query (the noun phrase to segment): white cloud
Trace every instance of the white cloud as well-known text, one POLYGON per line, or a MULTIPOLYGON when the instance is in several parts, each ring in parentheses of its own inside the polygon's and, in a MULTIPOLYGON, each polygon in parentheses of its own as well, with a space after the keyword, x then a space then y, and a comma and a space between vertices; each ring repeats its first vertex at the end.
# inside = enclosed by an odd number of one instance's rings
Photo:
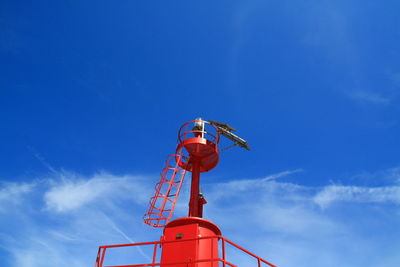
MULTIPOLYGON (((311 187, 276 181, 265 178, 250 180, 238 180, 216 185, 206 196, 209 203, 205 210, 207 216, 220 225, 225 236, 279 266, 362 266, 369 264, 376 266, 397 266, 390 263, 400 260, 400 256, 396 256, 393 251, 400 248, 400 238, 396 238, 393 234, 400 236, 396 226, 400 221, 400 214, 392 213, 400 205, 399 196, 399 189, 396 184, 380 187, 341 186, 311 187), (366 254, 371 255, 376 255, 381 253, 392 260, 385 264, 381 264, 381 257, 375 256, 369 257, 369 263, 364 260, 366 254), (328 196, 327 192, 334 190, 334 194, 328 196), (384 251, 380 248, 388 246, 384 251), (336 206, 330 206, 334 201, 336 206), (323 210, 319 205, 325 205, 323 210), (380 228, 379 233, 374 228, 380 228), (389 235, 383 233, 391 231, 389 235), (396 205, 386 205, 392 203, 396 205)), ((381 179, 393 179, 397 177, 395 169, 380 171, 381 179)), ((296 173, 288 171, 292 175, 296 173)), ((241 261, 239 257, 235 260, 241 261)))
POLYGON ((304 171, 301 169, 297 169, 293 170, 289 170, 269 175, 265 177, 257 179, 248 179, 234 180, 223 183, 212 184, 212 194, 209 196, 205 196, 215 199, 223 197, 225 198, 234 195, 238 195, 244 191, 251 191, 258 188, 263 188, 267 190, 279 190, 279 187, 285 187, 285 189, 290 190, 290 188, 297 188, 302 187, 294 184, 282 183, 270 183, 274 180, 288 176, 292 174, 298 173, 304 171))
MULTIPOLYGON (((149 232, 145 232, 141 217, 144 212, 153 187, 146 183, 153 181, 141 176, 126 175, 118 176, 102 172, 89 177, 66 172, 56 173, 52 172, 53 177, 39 180, 34 180, 30 183, 5 183, 0 191, 0 202, 2 209, 0 224, 0 261, 2 266, 17 266, 22 267, 39 266, 43 267, 52 266, 89 266, 94 264, 98 246, 113 243, 129 243, 137 239, 142 240, 149 236, 149 232), (20 205, 9 205, 11 200, 20 205)), ((137 249, 126 255, 136 255, 137 259, 147 260, 148 251, 137 249)), ((118 255, 118 259, 123 263, 124 255, 118 255)), ((151 236, 151 240, 158 239, 151 236)), ((111 252, 109 257, 114 258, 111 252)))
POLYGON ((3 208, 4 209, 10 205, 11 204, 15 204, 20 203, 21 199, 25 194, 30 193, 35 186, 36 183, 20 183, 22 184, 14 183, 3 183, 5 182, 1 183, 2 188, 0 190, 0 212, 3 208))
POLYGON ((106 194, 111 188, 106 184, 110 181, 105 180, 105 181, 88 180, 90 181, 68 181, 61 185, 54 187, 49 191, 45 195, 46 204, 49 209, 54 209, 58 211, 65 211, 72 210, 90 202, 93 201, 101 195, 106 194))
POLYGON ((99 173, 88 179, 83 177, 77 177, 74 175, 70 175, 71 177, 62 179, 62 181, 56 183, 46 192, 44 196, 47 208, 61 212, 73 210, 94 202, 94 201, 105 200, 113 196, 118 195, 118 197, 129 196, 135 195, 134 201, 141 202, 149 196, 142 193, 148 191, 143 189, 143 180, 141 177, 125 176, 120 177, 111 175, 106 173, 99 173))
POLYGON ((376 203, 391 203, 400 204, 400 186, 396 186, 376 187, 372 188, 355 186, 345 186, 331 185, 323 188, 314 198, 315 202, 322 207, 326 207, 334 202, 353 202, 376 203))
MULTIPOLYGON (((203 189, 208 202, 205 208, 205 215, 220 226, 225 237, 280 266, 362 266, 368 263, 373 266, 395 267, 400 258, 392 252, 400 249, 397 226, 400 221, 400 213, 393 212, 393 206, 399 205, 397 184, 380 187, 340 186, 312 187, 283 182, 276 179, 299 173, 301 169, 281 172, 258 179, 237 180, 214 184, 204 184, 203 189), (374 233, 374 228, 379 228, 384 234, 374 233), (380 208, 370 207, 368 203, 376 203, 380 208), (379 262, 381 257, 388 259, 384 264, 379 262), (366 263, 365 255, 371 255, 366 263), (385 205, 392 202, 396 205, 385 205), (350 202, 355 205, 345 205, 350 202), (325 205, 323 210, 319 205, 325 205)), ((154 179, 129 175, 119 176, 106 173, 101 173, 88 177, 64 172, 41 183, 9 184, 0 191, 8 199, 17 196, 21 205, 5 208, 0 225, 0 261, 6 266, 28 267, 33 266, 88 266, 93 265, 99 245, 158 240, 161 233, 161 229, 153 229, 142 224, 141 215, 147 210, 147 202, 152 193, 154 179), (1 257, 8 254, 7 259, 1 257)), ((131 264, 139 261, 146 262, 152 251, 147 248, 124 250, 120 253, 111 251, 109 264, 131 264)), ((179 201, 179 210, 175 216, 186 215, 188 187, 179 201)), ((398 172, 393 169, 381 172, 395 182, 398 178, 398 172)), ((248 265, 233 252, 231 259, 241 266, 248 265)))

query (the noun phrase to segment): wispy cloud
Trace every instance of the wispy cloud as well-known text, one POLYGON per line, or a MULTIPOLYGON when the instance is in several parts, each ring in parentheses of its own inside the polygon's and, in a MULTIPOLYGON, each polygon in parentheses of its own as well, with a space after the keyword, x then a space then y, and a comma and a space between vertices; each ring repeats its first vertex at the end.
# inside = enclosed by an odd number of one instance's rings
POLYGON ((143 180, 136 177, 138 184, 135 184, 129 183, 130 176, 118 177, 103 173, 101 174, 97 174, 90 179, 75 177, 71 179, 63 179, 62 181, 55 184, 46 192, 44 197, 47 208, 60 212, 73 210, 102 199, 106 199, 118 193, 128 195, 135 194, 135 201, 143 201, 146 196, 142 193, 144 189, 139 184, 143 180))
POLYGON ((293 184, 277 183, 270 183, 271 181, 288 176, 292 174, 298 173, 303 171, 303 169, 296 169, 294 170, 288 170, 273 174, 267 176, 262 178, 256 179, 246 179, 234 180, 222 183, 213 184, 212 194, 209 197, 214 199, 222 197, 225 198, 231 195, 237 194, 243 191, 247 191, 252 190, 256 187, 257 188, 263 188, 267 185, 269 189, 273 189, 270 186, 273 184, 280 188, 280 186, 287 187, 299 187, 293 184))
MULTIPOLYGON (((393 233, 400 234, 399 230, 394 230, 400 221, 400 214, 393 213, 400 205, 399 197, 400 193, 393 174, 392 168, 390 171, 381 171, 381 180, 392 179, 392 184, 384 187, 338 186, 330 185, 319 187, 298 185, 264 178, 241 181, 232 181, 225 183, 219 183, 206 197, 211 198, 209 205, 206 210, 206 215, 213 219, 220 225, 224 226, 223 231, 226 236, 249 248, 258 254, 281 266, 362 266, 367 263, 364 259, 365 254, 379 251, 392 260, 380 265, 380 257, 369 257, 370 264, 377 266, 397 266, 392 264, 395 259, 400 260, 400 256, 394 256, 393 251, 400 248, 400 239, 393 237, 393 233), (375 227, 387 228, 387 231, 393 231, 390 235, 370 234, 375 227), (383 251, 379 248, 388 244, 392 244, 387 250, 383 251), (310 264, 309 258, 314 259, 310 264)), ((296 175, 294 171, 286 171, 290 175, 296 175)), ((268 176, 280 176, 276 174, 268 176)))
MULTIPOLYGON (((98 246, 110 243, 121 243, 134 242, 134 236, 143 239, 144 234, 140 215, 144 213, 144 207, 147 203, 152 187, 144 184, 144 177, 131 175, 117 176, 106 173, 100 173, 87 177, 68 172, 58 173, 52 172, 51 176, 43 179, 22 183, 2 183, 0 191, 0 229, 2 229, 0 236, 0 262, 5 266, 89 266, 93 264, 98 246)), ((149 253, 141 249, 136 249, 126 254, 147 261, 149 253)), ((119 262, 124 263, 124 256, 118 255, 119 262)))
POLYGON ((326 207, 331 204, 335 202, 353 202, 376 203, 389 203, 400 204, 400 186, 395 186, 377 187, 371 188, 367 187, 331 185, 323 188, 314 198, 315 202, 322 207, 326 207))
POLYGON ((262 180, 267 181, 275 180, 276 179, 287 176, 297 173, 305 171, 304 170, 299 168, 299 169, 283 171, 275 174, 270 175, 262 179, 262 180))
POLYGON ((358 101, 376 104, 388 104, 391 102, 391 98, 388 96, 384 96, 376 92, 368 91, 356 91, 352 93, 351 92, 350 97, 358 101))
POLYGON ((22 198, 25 194, 30 193, 33 189, 35 187, 36 183, 18 183, 2 182, 0 185, 1 186, 0 191, 0 211, 5 208, 8 207, 12 204, 16 204, 21 202, 22 198))
MULTIPOLYGON (((393 251, 400 249, 397 226, 400 221, 400 213, 395 211, 400 206, 398 178, 398 167, 368 175, 375 178, 378 174, 392 183, 381 187, 330 185, 319 187, 307 186, 284 182, 280 178, 298 175, 302 169, 284 171, 257 179, 234 180, 223 183, 204 184, 203 190, 209 203, 205 206, 205 215, 220 226, 225 236, 280 266, 362 266, 366 264, 365 255, 373 255, 367 258, 372 266, 395 266, 400 259, 393 251), (389 235, 370 232, 377 227, 389 235), (379 265, 381 256, 386 259, 385 264, 379 265)), ((94 261, 98 245, 158 240, 162 232, 143 225, 141 218, 147 207, 147 201, 153 190, 152 179, 130 175, 118 176, 103 172, 88 177, 63 171, 63 174, 33 182, 2 184, 0 191, 0 205, 1 209, 0 260, 7 266, 61 266, 90 266, 94 261), (15 205, 7 204, 10 199, 14 200, 15 205)), ((120 253, 110 251, 110 263, 123 264, 148 261, 152 252, 146 248, 136 249, 120 253)), ((175 216, 186 215, 188 190, 183 190, 183 197, 179 202, 180 207, 175 216)), ((246 260, 233 252, 231 259, 241 266, 247 266, 246 260)))

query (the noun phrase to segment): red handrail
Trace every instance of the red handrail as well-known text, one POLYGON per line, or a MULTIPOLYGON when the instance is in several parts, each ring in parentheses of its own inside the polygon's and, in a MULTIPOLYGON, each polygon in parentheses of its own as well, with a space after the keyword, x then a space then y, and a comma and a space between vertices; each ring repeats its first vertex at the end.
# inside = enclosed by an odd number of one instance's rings
POLYGON ((192 133, 193 134, 198 133, 202 135, 202 137, 218 145, 220 136, 218 129, 213 125, 206 121, 200 120, 194 120, 188 122, 181 126, 178 132, 178 140, 180 143, 188 138, 188 135, 192 133), (201 130, 193 130, 193 127, 196 122, 199 122, 204 123, 204 128, 201 130), (212 129, 212 133, 211 131, 206 129, 206 124, 208 129, 212 129), (211 137, 212 138, 207 138, 207 136, 211 137), (189 126, 191 126, 191 129, 189 129, 189 126))
POLYGON ((95 267, 134 267, 157 266, 161 266, 185 264, 191 264, 203 262, 222 262, 224 267, 227 265, 233 267, 237 267, 233 263, 226 261, 226 243, 227 243, 240 250, 244 252, 257 260, 257 266, 260 267, 261 266, 261 262, 266 264, 271 267, 277 267, 277 266, 269 262, 254 254, 222 236, 211 236, 209 237, 201 237, 189 239, 180 240, 164 241, 159 241, 136 243, 126 244, 110 245, 100 246, 98 252, 96 260, 95 267), (215 258, 195 260, 190 262, 159 263, 155 263, 157 256, 156 257, 157 250, 157 246, 160 245, 161 246, 169 243, 188 242, 196 240, 211 239, 216 239, 221 240, 222 248, 222 258, 215 258), (153 258, 153 263, 128 265, 108 266, 103 265, 106 252, 107 248, 129 247, 134 246, 144 246, 146 245, 154 245, 153 258))

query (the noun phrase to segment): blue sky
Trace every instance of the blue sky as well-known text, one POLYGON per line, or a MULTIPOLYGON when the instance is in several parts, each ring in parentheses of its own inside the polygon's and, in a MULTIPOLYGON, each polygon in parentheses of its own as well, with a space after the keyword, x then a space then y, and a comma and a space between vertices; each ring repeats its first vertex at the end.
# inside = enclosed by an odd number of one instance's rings
MULTIPOLYGON (((174 152, 179 125, 198 117, 226 122, 238 129, 238 133, 249 141, 252 151, 234 149, 221 153, 221 163, 212 172, 202 175, 203 191, 209 203, 205 206, 205 217, 219 224, 225 236, 280 266, 398 266, 400 262, 400 211, 400 160, 399 156, 400 114, 400 1, 204 1, 200 2, 176 1, 27 1, 3 1, 0 5, 0 260, 3 266, 87 266, 94 263, 98 245, 157 240, 162 233, 143 224, 141 218, 167 155, 174 152)), ((188 190, 186 183, 175 216, 185 216, 188 190)), ((138 251, 138 257, 146 257, 147 251, 138 251)))

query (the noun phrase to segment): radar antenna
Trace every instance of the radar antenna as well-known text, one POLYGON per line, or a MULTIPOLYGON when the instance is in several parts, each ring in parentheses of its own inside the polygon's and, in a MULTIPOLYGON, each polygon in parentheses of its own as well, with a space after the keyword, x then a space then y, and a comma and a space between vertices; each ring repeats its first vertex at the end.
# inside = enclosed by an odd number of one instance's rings
POLYGON ((233 142, 233 145, 232 145, 220 150, 220 152, 237 145, 248 150, 250 150, 250 148, 247 141, 233 133, 232 132, 232 131, 236 131, 236 129, 229 125, 225 123, 220 122, 211 120, 209 120, 210 124, 211 124, 217 127, 220 134, 227 138, 233 142))

